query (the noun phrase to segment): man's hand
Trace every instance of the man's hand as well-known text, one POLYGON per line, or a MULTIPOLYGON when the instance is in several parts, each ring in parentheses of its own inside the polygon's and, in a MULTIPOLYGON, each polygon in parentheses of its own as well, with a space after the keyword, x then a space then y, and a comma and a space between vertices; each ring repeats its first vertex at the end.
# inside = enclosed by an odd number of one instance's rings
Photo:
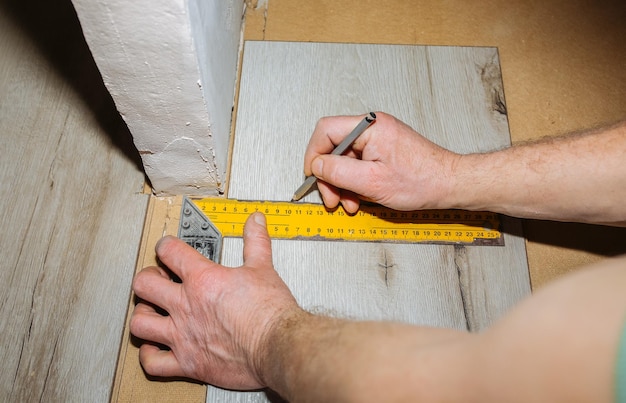
POLYGON ((455 162, 460 156, 434 144, 392 116, 376 111, 377 121, 355 141, 349 152, 342 156, 335 156, 329 154, 364 116, 329 117, 320 119, 311 138, 305 154, 304 165, 305 174, 318 176, 318 187, 327 206, 334 209, 340 202, 348 212, 357 212, 360 199, 370 200, 398 210, 410 210, 428 208, 445 208, 440 203, 448 199, 448 190, 452 184, 450 178, 455 162))
POLYGON ((265 386, 260 371, 262 355, 267 348, 267 337, 283 315, 300 310, 293 296, 273 268, 270 239, 266 227, 265 217, 259 212, 249 217, 244 230, 243 267, 229 268, 210 261, 183 242, 173 237, 164 237, 155 248, 160 261, 179 277, 182 283, 172 281, 166 271, 157 267, 144 268, 134 279, 133 290, 142 301, 135 308, 130 325, 131 332, 137 337, 147 341, 140 348, 140 360, 146 372, 154 376, 172 377, 176 376, 192 378, 218 386, 235 389, 257 389, 265 386), (165 310, 168 315, 162 315, 155 307, 165 310))

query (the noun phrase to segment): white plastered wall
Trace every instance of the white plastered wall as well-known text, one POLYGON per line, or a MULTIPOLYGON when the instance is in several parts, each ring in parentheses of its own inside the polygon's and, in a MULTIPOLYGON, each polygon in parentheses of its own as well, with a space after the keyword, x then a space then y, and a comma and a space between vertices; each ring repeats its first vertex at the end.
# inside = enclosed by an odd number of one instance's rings
POLYGON ((230 127, 244 3, 238 0, 73 0, 86 39, 106 85, 131 132, 155 194, 178 194, 205 195, 218 193, 224 184, 228 152, 230 127))

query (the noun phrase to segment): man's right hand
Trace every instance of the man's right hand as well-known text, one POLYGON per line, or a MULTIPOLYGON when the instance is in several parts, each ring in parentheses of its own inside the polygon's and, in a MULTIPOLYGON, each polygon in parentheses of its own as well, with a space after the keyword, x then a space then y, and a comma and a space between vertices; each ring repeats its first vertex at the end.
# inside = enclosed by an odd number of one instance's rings
POLYGON ((361 200, 373 201, 398 210, 412 210, 430 208, 446 208, 442 203, 448 199, 448 189, 453 185, 451 178, 455 163, 460 156, 431 142, 405 124, 388 114, 376 112, 377 121, 359 137, 345 155, 340 156, 330 155, 335 146, 343 140, 364 116, 355 116, 326 117, 319 120, 306 150, 304 164, 305 174, 318 176, 318 186, 326 206, 334 209, 340 202, 348 212, 357 212, 361 200))

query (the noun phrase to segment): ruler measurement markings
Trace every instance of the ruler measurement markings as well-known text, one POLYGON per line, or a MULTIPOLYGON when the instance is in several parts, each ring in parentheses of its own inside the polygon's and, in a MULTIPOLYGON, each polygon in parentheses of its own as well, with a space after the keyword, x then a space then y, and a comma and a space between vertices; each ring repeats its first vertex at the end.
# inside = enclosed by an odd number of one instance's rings
POLYGON ((391 210, 381 206, 365 205, 355 214, 348 214, 341 207, 330 211, 320 204, 295 203, 266 201, 249 201, 228 199, 208 198, 193 201, 226 236, 241 236, 246 219, 252 212, 259 211, 266 215, 269 232, 272 237, 280 239, 306 238, 357 241, 388 241, 470 243, 480 240, 501 240, 498 215, 488 212, 468 212, 460 210, 430 210, 407 212, 391 210))

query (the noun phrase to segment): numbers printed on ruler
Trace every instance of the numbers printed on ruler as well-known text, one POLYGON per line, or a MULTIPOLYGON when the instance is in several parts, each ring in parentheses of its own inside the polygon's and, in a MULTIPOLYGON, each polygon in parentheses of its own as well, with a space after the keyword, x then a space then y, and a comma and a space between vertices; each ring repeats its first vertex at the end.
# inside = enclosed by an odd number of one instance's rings
POLYGON ((244 223, 249 215, 258 210, 266 215, 270 236, 274 238, 292 239, 296 238, 361 241, 416 242, 473 243, 501 245, 503 240, 499 227, 500 223, 498 214, 486 212, 473 212, 454 210, 438 210, 406 212, 392 210, 381 206, 364 205, 355 215, 348 214, 341 207, 331 210, 317 204, 259 201, 243 201, 219 198, 194 199, 195 203, 222 233, 226 237, 237 237, 242 235, 244 223))

